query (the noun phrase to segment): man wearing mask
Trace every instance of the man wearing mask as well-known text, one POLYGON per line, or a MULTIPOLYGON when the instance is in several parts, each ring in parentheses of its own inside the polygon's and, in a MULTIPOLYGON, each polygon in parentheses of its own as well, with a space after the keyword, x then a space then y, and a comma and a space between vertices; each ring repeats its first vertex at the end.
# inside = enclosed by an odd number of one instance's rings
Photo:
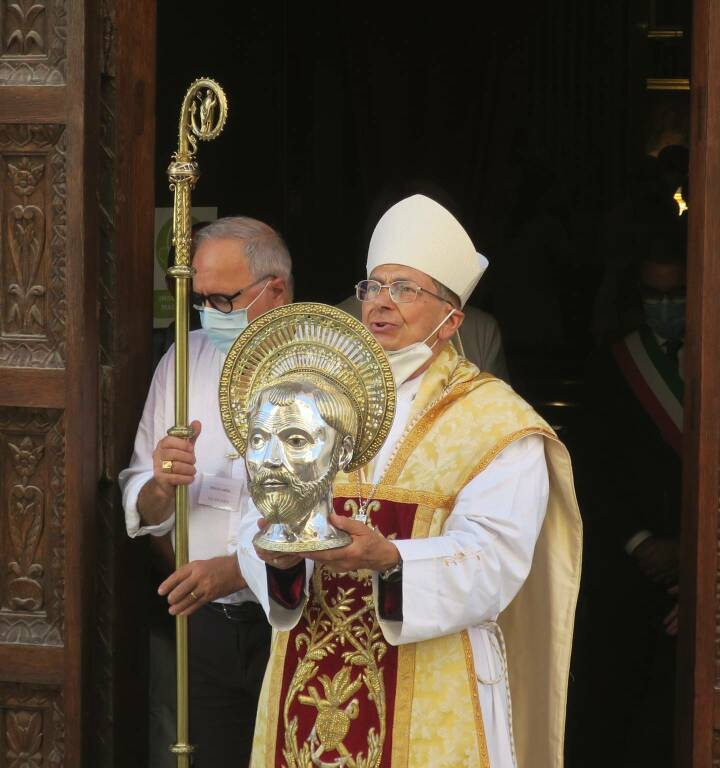
POLYGON ((588 467, 602 468, 602 482, 589 482, 585 509, 595 533, 587 552, 589 638, 595 653, 601 652, 617 678, 628 680, 622 702, 617 701, 616 686, 602 671, 591 682, 590 696, 598 707, 612 707, 617 723, 606 755, 598 754, 598 766, 611 756, 619 766, 672 765, 675 662, 679 569, 679 541, 682 486, 683 368, 686 305, 684 235, 683 229, 649 240, 647 252, 632 273, 640 327, 592 359, 588 371, 587 423, 588 467))
POLYGON ((161 360, 155 372, 136 439, 131 465, 119 475, 128 534, 162 536, 174 530, 175 488, 181 484, 189 486, 189 563, 163 582, 158 591, 168 599, 170 613, 189 615, 190 737, 197 750, 194 761, 195 768, 238 768, 249 758, 257 697, 269 649, 270 630, 262 611, 241 573, 235 553, 242 516, 257 513, 248 509, 245 470, 222 429, 218 400, 219 377, 226 354, 236 337, 256 315, 292 301, 291 258, 281 236, 268 225, 245 216, 220 219, 199 231, 194 239, 192 302, 199 312, 202 328, 189 334, 189 408, 195 436, 191 441, 168 436, 166 430, 174 424, 174 346, 161 360))
POLYGON ((255 550, 248 530, 239 547, 240 566, 278 633, 261 695, 252 764, 342 765, 350 761, 384 768, 399 764, 422 768, 441 765, 554 768, 562 765, 565 702, 575 603, 579 581, 581 530, 568 455, 548 425, 505 384, 461 358, 448 342, 463 321, 462 308, 487 265, 458 221, 444 207, 417 194, 392 206, 379 221, 370 242, 366 277, 356 287, 364 323, 388 354, 398 392, 395 418, 387 440, 374 461, 357 472, 336 476, 332 523, 353 537, 348 547, 299 556, 255 550))
MULTIPOLYGON (((458 333, 453 339, 453 343, 468 360, 478 367, 480 371, 486 372, 509 383, 510 379, 499 326, 494 317, 480 309, 465 304, 463 311, 463 321, 458 333)), ((361 320, 361 304, 355 295, 340 302, 337 307, 361 320)))

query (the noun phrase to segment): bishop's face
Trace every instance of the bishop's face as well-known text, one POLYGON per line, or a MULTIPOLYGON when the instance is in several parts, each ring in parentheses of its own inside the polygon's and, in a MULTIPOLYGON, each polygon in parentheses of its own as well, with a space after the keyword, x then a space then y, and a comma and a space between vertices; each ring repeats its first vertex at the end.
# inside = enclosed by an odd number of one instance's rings
MULTIPOLYGON (((426 340, 453 308, 451 304, 430 294, 437 294, 437 287, 430 276, 419 270, 403 265, 387 264, 376 267, 369 276, 371 280, 376 280, 385 285, 398 281, 407 281, 425 290, 417 294, 414 301, 406 303, 396 303, 391 297, 388 289, 382 289, 376 298, 362 303, 362 321, 386 351, 398 351, 416 342, 426 340)), ((454 315, 443 325, 437 337, 444 341, 449 338, 459 326, 462 313, 456 310, 457 319, 454 315)), ((436 341, 433 336, 428 343, 436 341)))
POLYGON ((248 441, 245 459, 250 482, 250 493, 258 509, 270 523, 283 523, 297 530, 303 527, 313 509, 328 492, 338 468, 338 432, 324 421, 312 396, 307 394, 298 394, 291 404, 278 406, 262 399, 259 406, 251 416, 248 428, 248 441))

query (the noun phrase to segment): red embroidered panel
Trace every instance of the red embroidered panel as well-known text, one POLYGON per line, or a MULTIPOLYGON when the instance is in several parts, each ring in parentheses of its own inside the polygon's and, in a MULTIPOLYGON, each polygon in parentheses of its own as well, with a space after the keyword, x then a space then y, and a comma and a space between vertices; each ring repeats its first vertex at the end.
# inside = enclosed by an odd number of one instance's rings
MULTIPOLYGON (((324 567, 316 569, 307 606, 298 625, 291 631, 286 654, 279 705, 275 765, 282 768, 293 762, 301 766, 311 765, 315 761, 332 764, 337 760, 351 756, 356 763, 360 757, 369 766, 376 768, 390 766, 397 669, 397 649, 387 643, 382 635, 373 603, 370 572, 334 574, 324 567)), ((370 511, 370 522, 387 537, 410 538, 417 506, 380 500, 370 511)), ((347 499, 335 498, 334 503, 337 514, 348 515, 353 511, 345 508, 347 499)), ((349 506, 357 506, 357 500, 351 500, 349 506)))
MULTIPOLYGON (((374 501, 369 504, 369 522, 381 531, 383 535, 389 538, 407 539, 411 538, 417 505, 384 500, 375 500, 380 505, 378 510, 375 510, 374 501)), ((335 512, 340 515, 349 516, 353 515, 353 509, 359 506, 357 498, 334 498, 333 503, 335 512), (350 509, 345 509, 346 505, 350 509)))

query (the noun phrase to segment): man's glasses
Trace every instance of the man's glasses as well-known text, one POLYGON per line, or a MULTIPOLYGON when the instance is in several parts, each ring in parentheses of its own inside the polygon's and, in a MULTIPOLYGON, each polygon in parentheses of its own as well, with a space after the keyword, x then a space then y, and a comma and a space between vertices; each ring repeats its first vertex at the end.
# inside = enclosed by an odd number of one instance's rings
POLYGON ((667 292, 660 291, 640 283, 639 288, 642 300, 652 303, 658 303, 666 299, 673 303, 680 303, 686 300, 686 288, 684 285, 675 288, 667 292))
POLYGON ((361 280, 355 287, 357 299, 362 302, 371 301, 378 297, 383 288, 387 288, 391 299, 396 303, 410 303, 415 301, 420 293, 426 293, 446 303, 450 303, 447 299, 419 286, 412 281, 404 280, 395 281, 389 284, 383 284, 376 280, 361 280))
POLYGON ((194 292, 191 295, 191 302, 196 309, 201 309, 206 303, 215 309, 223 313, 230 313, 233 309, 233 301, 251 288, 264 280, 275 277, 271 275, 266 275, 231 295, 227 295, 216 293, 206 295, 194 292))

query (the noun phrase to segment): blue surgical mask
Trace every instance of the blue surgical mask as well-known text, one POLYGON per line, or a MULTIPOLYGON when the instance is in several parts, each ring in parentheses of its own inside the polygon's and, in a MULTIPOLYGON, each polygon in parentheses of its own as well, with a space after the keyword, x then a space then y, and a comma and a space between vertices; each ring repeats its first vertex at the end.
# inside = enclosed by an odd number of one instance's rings
POLYGON ((194 307, 199 311, 201 326, 205 331, 210 341, 220 352, 226 355, 235 340, 249 324, 248 317, 248 310, 262 295, 269 284, 269 281, 254 300, 246 307, 227 313, 208 307, 194 307))
POLYGON ((663 339, 680 341, 684 339, 686 322, 686 301, 677 299, 672 300, 666 297, 661 300, 643 300, 643 307, 647 324, 652 331, 663 339))

